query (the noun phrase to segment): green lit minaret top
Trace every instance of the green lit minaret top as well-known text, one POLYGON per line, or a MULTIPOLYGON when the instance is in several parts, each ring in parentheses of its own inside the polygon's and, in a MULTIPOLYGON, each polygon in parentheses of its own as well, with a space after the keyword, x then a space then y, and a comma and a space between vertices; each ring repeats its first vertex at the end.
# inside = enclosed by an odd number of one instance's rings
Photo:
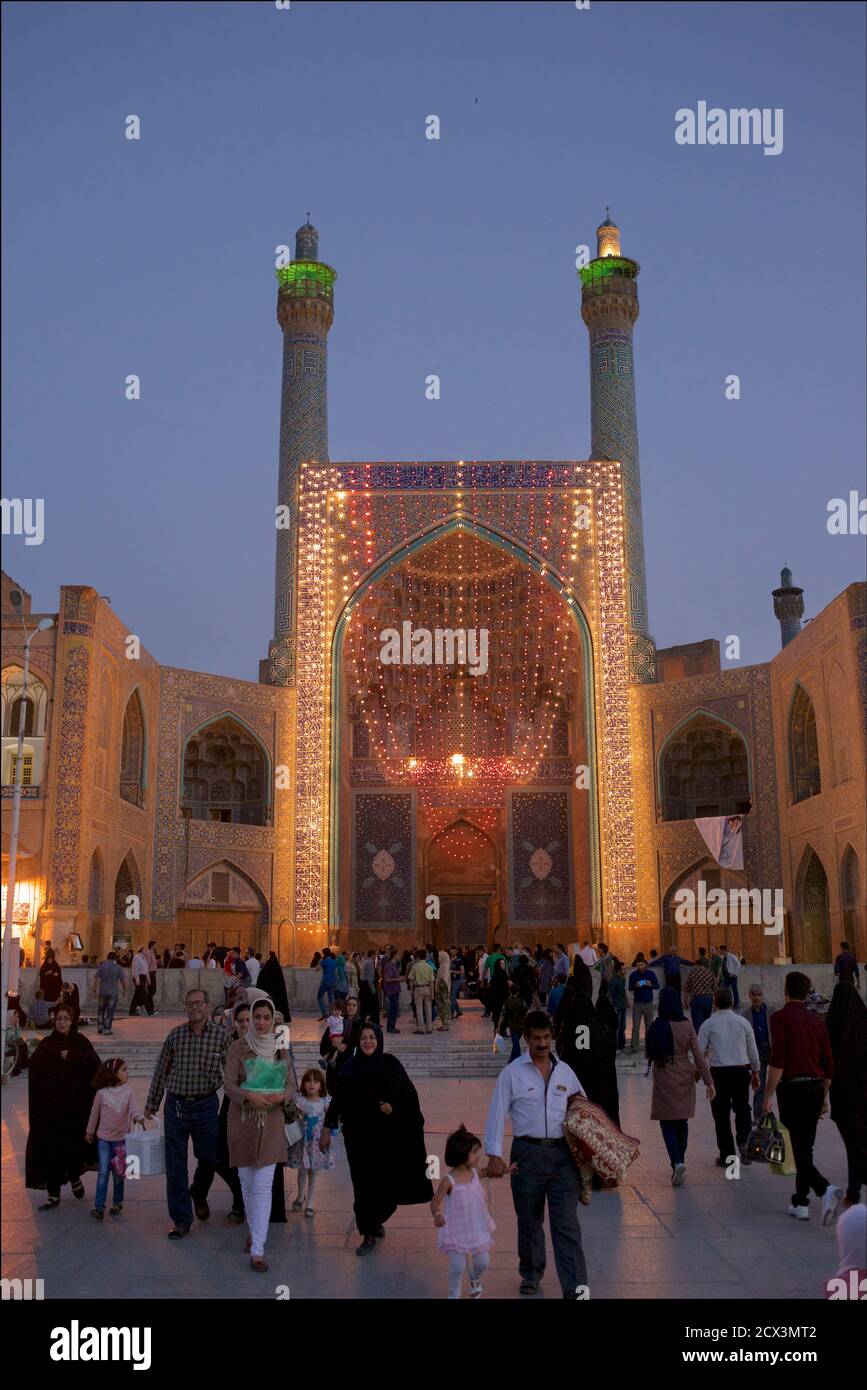
POLYGON ((277 270, 280 298, 325 300, 333 306, 333 284, 338 275, 334 269, 318 260, 318 232, 308 220, 296 233, 295 257, 290 264, 277 270))
POLYGON ((585 294, 592 294, 616 278, 623 280, 636 280, 640 269, 638 263, 621 255, 620 230, 611 219, 606 208, 606 218, 597 229, 597 257, 586 266, 580 269, 580 275, 585 294))

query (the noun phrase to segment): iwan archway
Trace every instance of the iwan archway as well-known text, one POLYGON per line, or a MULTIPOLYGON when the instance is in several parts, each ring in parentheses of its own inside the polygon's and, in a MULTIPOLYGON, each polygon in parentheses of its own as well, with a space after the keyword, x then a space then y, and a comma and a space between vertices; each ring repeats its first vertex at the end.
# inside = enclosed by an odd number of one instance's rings
POLYGON ((430 851, 449 824, 484 822, 501 867, 493 892, 484 889, 482 867, 471 864, 472 835, 446 840, 466 866, 468 891, 444 906, 445 912, 488 900, 488 936, 562 934, 577 921, 585 931, 600 921, 602 899, 593 642, 582 606, 545 562, 491 528, 454 515, 402 545, 370 572, 341 610, 332 636, 329 807, 329 926, 350 933, 354 945, 385 936, 414 941, 438 937, 442 867, 428 872, 430 851), (384 670, 377 642, 392 620, 419 630, 490 634, 484 670, 397 662, 393 671, 384 670))

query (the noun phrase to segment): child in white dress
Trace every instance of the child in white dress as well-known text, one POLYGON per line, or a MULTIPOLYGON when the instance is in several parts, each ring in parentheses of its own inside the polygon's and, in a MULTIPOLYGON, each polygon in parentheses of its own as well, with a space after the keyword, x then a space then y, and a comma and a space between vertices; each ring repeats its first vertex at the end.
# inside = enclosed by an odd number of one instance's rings
POLYGON ((495 1223, 488 1209, 482 1179, 487 1176, 487 1170, 478 1168, 483 1153, 481 1141, 462 1126, 448 1137, 445 1150, 445 1161, 451 1170, 438 1184, 431 1203, 435 1225, 438 1229, 438 1248, 449 1255, 449 1299, 460 1299, 464 1272, 468 1267, 470 1279, 470 1298, 480 1298, 482 1291, 482 1276, 487 1268, 495 1223))
POLYGON ((306 1217, 313 1217, 315 1213, 313 1202, 315 1186, 320 1171, 333 1168, 335 1163, 332 1145, 323 1153, 319 1147, 319 1139, 322 1133, 325 1113, 329 1105, 324 1074, 317 1068, 310 1068, 302 1076, 296 1103, 301 1113, 305 1128, 304 1136, 288 1150, 288 1166, 298 1170, 298 1191, 292 1209, 298 1213, 304 1208, 306 1217))

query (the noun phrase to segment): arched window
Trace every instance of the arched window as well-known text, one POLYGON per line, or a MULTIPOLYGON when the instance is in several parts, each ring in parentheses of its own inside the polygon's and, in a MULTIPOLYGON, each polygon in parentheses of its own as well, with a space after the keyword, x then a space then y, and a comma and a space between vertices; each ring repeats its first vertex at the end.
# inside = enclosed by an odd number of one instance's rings
POLYGON ((135 859, 130 851, 125 857, 121 864, 115 879, 113 916, 116 931, 130 932, 134 938, 141 929, 137 924, 140 920, 142 913, 142 894, 140 877, 135 859))
POLYGON ((804 688, 799 684, 792 704, 789 723, 789 737, 792 791, 793 801, 797 803, 820 793, 821 785, 815 712, 812 700, 804 688))
POLYGON ((852 942, 855 940, 858 914, 861 904, 861 878, 858 857, 850 844, 844 853, 841 865, 841 898, 844 926, 844 936, 852 942))
POLYGON ((28 697, 20 695, 9 704, 7 717, 9 726, 6 732, 8 736, 17 737, 19 733, 19 725, 22 703, 25 709, 24 737, 32 737, 35 732, 36 707, 34 701, 28 697))
POLYGON ((800 960, 809 963, 828 963, 831 958, 831 938, 828 884, 826 872, 819 858, 809 846, 803 857, 798 878, 796 898, 800 941, 800 960))
POLYGON ((120 784, 120 796, 133 805, 140 807, 144 805, 143 784, 145 739, 144 716, 139 692, 135 689, 129 697, 124 715, 121 749, 120 784))
POLYGON ((184 749, 181 811, 187 818, 256 825, 268 824, 268 808, 264 793, 271 781, 265 753, 253 735, 240 721, 224 715, 191 736, 184 749))
POLYGON ((832 716, 829 727, 831 750, 831 766, 832 784, 835 786, 850 779, 849 741, 856 726, 851 714, 850 693, 841 667, 835 662, 828 680, 827 691, 827 706, 832 716))
POLYGON ((698 712, 676 730, 664 750, 661 765, 661 819, 668 821, 748 813, 751 807, 748 752, 745 740, 728 725, 703 712, 698 712))
POLYGON ((92 856, 89 873, 88 894, 88 910, 95 915, 100 915, 103 910, 104 885, 103 878, 103 863, 100 851, 97 847, 92 856))

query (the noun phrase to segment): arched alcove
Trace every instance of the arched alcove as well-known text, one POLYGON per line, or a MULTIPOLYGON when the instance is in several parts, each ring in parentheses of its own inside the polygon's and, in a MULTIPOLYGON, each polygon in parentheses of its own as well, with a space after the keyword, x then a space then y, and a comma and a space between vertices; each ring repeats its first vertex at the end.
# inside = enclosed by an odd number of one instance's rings
POLYGON ((797 803, 822 792, 815 709, 811 697, 801 684, 797 683, 790 710, 788 730, 791 788, 792 800, 797 803))

